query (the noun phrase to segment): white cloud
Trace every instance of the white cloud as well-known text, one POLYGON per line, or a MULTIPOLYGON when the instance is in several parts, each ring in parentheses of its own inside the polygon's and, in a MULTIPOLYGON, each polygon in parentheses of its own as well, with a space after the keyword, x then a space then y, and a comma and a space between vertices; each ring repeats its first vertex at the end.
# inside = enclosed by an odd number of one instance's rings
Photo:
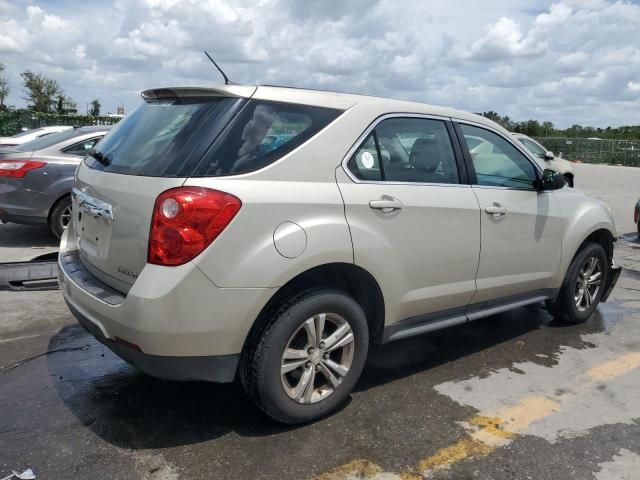
POLYGON ((540 56, 547 50, 548 46, 544 41, 538 41, 533 34, 523 37, 519 24, 513 19, 503 17, 494 24, 488 27, 486 34, 471 45, 470 50, 465 57, 472 60, 485 61, 494 61, 520 57, 540 56))
POLYGON ((201 0, 115 0, 112 4, 90 0, 84 3, 10 3, 0 0, 0 55, 12 82, 9 103, 22 104, 19 73, 27 67, 55 78, 81 106, 97 96, 110 111, 123 102, 129 109, 138 102, 138 91, 154 86, 219 82, 219 76, 201 52, 209 49, 234 81, 249 83, 275 83, 381 95, 449 105, 472 111, 492 109, 519 119, 534 117, 563 125, 590 123, 597 125, 636 123, 640 91, 640 5, 621 0, 549 0, 543 8, 537 1, 486 0, 480 10, 476 0, 460 0, 456 3, 385 0, 201 0))

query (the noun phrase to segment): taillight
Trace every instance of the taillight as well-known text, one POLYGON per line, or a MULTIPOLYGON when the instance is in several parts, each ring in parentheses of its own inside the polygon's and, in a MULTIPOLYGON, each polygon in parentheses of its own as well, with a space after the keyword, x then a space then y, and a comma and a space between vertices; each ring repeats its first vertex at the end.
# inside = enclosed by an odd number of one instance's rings
POLYGON ((199 187, 181 187, 168 190, 159 195, 155 203, 151 225, 148 253, 148 263, 170 266, 181 265, 193 259, 212 243, 228 225, 240 209, 242 204, 238 198, 225 192, 199 187))
POLYGON ((23 178, 29 171, 43 167, 47 164, 45 162, 26 160, 0 160, 0 177, 6 177, 23 178))
POLYGON ((634 223, 638 223, 638 222, 640 215, 640 207, 636 205, 635 209, 634 210, 634 223))

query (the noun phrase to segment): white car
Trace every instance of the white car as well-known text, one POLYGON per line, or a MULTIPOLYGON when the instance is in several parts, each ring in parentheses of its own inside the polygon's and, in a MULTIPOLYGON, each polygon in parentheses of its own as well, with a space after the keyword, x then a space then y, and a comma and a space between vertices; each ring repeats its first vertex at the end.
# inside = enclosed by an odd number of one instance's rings
POLYGON ((545 162, 547 167, 563 175, 567 184, 572 188, 574 185, 574 174, 572 164, 567 160, 555 156, 553 152, 549 151, 540 143, 524 134, 516 133, 511 134, 524 145, 532 154, 545 162))
POLYGON ((65 131, 74 128, 71 126, 48 126, 24 131, 10 137, 0 137, 0 147, 11 147, 23 144, 44 136, 54 133, 65 131))

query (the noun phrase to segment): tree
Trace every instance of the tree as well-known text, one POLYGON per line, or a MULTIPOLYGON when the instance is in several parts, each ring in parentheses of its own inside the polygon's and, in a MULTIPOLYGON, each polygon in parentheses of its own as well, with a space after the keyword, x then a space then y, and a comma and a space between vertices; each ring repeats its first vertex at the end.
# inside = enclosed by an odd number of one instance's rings
POLYGON ((60 94, 57 96, 56 107, 56 111, 59 115, 64 113, 64 103, 65 99, 64 95, 60 94))
POLYGON ((56 98, 56 113, 63 115, 66 114, 73 114, 77 113, 77 104, 69 97, 63 94, 59 94, 56 98))
POLYGON ((98 99, 94 99, 91 103, 91 108, 89 112, 90 115, 95 116, 99 116, 100 114, 101 105, 98 99))
POLYGON ((5 68, 4 64, 0 64, 0 110, 4 110, 6 108, 4 104, 5 99, 10 94, 10 89, 8 85, 8 81, 3 72, 4 72, 5 68))
POLYGON ((63 94, 62 90, 55 80, 47 78, 42 74, 33 72, 29 70, 26 70, 20 74, 23 80, 24 91, 25 95, 24 99, 28 101, 32 109, 38 112, 47 113, 51 111, 56 96, 62 96, 63 94))

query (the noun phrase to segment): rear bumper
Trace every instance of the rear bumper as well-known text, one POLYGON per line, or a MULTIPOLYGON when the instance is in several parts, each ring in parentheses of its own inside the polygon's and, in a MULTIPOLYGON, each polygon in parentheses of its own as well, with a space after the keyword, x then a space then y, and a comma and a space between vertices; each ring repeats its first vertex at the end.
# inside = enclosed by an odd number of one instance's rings
POLYGON ((617 267, 613 259, 612 259, 610 264, 604 291, 601 300, 602 302, 606 302, 614 288, 619 278, 622 271, 622 267, 617 267))
POLYGON ((272 294, 274 289, 256 288, 218 288, 193 263, 177 267, 145 266, 129 292, 125 294, 115 291, 94 276, 83 267, 78 255, 67 245, 68 229, 63 236, 59 261, 59 277, 61 290, 72 313, 88 331, 122 358, 150 375, 171 380, 202 380, 225 382, 233 380, 245 339, 255 319, 272 294))
POLYGON ((184 357, 171 357, 146 354, 122 343, 105 337, 98 325, 94 323, 76 309, 67 301, 69 309, 83 327, 99 341, 105 345, 121 358, 141 371, 151 376, 167 380, 185 381, 192 380, 201 380, 219 383, 233 382, 240 359, 240 354, 231 355, 184 357))
POLYGON ((0 220, 11 223, 16 223, 34 225, 46 224, 47 223, 51 200, 38 189, 31 188, 24 179, 10 178, 4 177, 0 179, 0 220))

